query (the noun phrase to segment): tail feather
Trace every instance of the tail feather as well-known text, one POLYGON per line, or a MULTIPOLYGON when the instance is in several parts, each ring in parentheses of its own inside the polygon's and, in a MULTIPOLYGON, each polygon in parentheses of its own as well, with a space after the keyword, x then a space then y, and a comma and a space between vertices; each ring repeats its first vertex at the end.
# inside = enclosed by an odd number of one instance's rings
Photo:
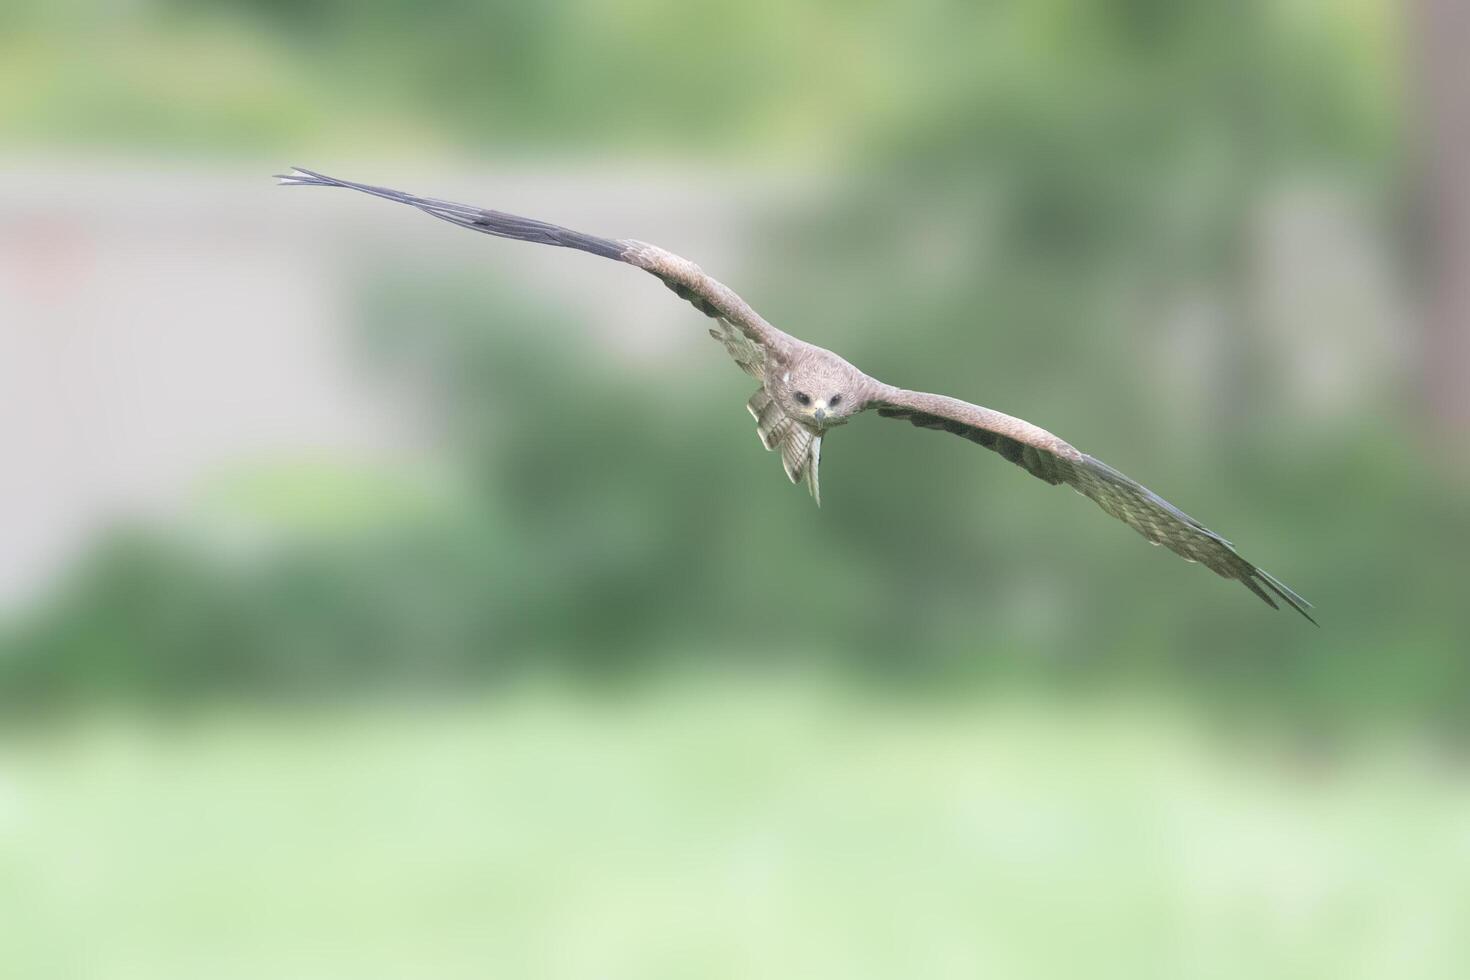
POLYGON ((819 478, 819 471, 822 436, 806 428, 784 413, 779 403, 762 386, 747 402, 747 409, 757 422, 757 432, 762 444, 767 450, 780 452, 784 471, 793 484, 804 482, 819 507, 821 502, 819 478))

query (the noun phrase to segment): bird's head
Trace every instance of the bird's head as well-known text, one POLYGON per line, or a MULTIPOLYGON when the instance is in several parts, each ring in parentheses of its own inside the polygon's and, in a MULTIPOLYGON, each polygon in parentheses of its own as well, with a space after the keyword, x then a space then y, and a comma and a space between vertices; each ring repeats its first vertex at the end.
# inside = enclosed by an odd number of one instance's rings
POLYGON ((788 415, 818 430, 845 423, 850 415, 861 408, 860 400, 848 373, 829 365, 814 363, 783 370, 772 392, 788 415))

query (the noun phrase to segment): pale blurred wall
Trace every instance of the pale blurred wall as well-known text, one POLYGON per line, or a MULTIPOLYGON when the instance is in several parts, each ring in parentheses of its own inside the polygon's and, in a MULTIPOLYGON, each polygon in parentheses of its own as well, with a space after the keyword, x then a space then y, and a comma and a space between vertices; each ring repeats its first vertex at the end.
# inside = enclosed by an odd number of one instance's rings
POLYGON ((5 458, 0 509, 0 602, 13 605, 39 588, 100 524, 120 515, 175 513, 201 473, 247 453, 328 446, 387 449, 374 409, 353 386, 337 349, 344 318, 340 293, 327 273, 330 251, 320 248, 290 249, 291 242, 321 240, 320 221, 261 208, 256 195, 247 192, 239 175, 193 176, 143 169, 119 173, 66 160, 50 166, 6 166, 0 173, 0 365, 9 410, 0 419, 5 458))
MULTIPOLYGON (((0 378, 8 409, 0 418, 0 540, 0 610, 13 609, 40 593, 104 526, 117 519, 180 520, 203 483, 235 468, 274 459, 347 458, 392 467, 418 467, 431 461, 436 440, 411 391, 365 377, 354 351, 362 311, 353 309, 355 291, 373 270, 400 265, 419 272, 479 268, 523 287, 531 299, 576 314, 578 333, 565 338, 577 357, 608 357, 611 369, 657 375, 677 363, 720 357, 697 322, 655 282, 613 262, 480 238, 390 203, 339 191, 277 188, 266 164, 183 168, 168 161, 91 162, 71 157, 12 161, 0 169, 0 378)), ((684 250, 735 283, 759 245, 751 240, 753 220, 770 210, 821 201, 810 179, 644 172, 597 175, 583 170, 457 173, 367 162, 349 163, 343 175, 545 216, 613 235, 650 238, 684 250)), ((487 310, 486 329, 517 329, 487 310)))

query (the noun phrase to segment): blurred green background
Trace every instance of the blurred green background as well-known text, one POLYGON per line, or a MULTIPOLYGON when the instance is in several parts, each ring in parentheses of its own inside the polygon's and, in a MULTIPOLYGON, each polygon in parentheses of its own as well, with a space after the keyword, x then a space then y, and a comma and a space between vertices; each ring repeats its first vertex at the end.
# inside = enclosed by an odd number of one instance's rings
POLYGON ((0 590, 0 974, 44 977, 1465 976, 1470 905, 1470 617, 1463 557, 1470 540, 1470 200, 1461 12, 1437 0, 1016 0, 1012 2, 365 2, 12 0, 0 12, 0 390, 6 391, 0 590), (290 164, 658 243, 702 263, 777 324, 893 383, 954 394, 1033 420, 1150 485, 1315 603, 1321 630, 1159 550, 1085 503, 962 441, 864 417, 827 440, 820 511, 760 448, 743 406, 752 384, 655 280, 589 257, 478 238, 381 201, 270 184, 290 164))

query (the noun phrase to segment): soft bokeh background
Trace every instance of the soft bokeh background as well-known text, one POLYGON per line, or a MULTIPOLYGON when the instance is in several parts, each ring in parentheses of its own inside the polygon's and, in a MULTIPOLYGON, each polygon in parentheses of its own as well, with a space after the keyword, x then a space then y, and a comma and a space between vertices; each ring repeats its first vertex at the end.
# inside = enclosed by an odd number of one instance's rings
POLYGON ((9 0, 0 13, 0 967, 4 977, 1464 977, 1470 970, 1470 587, 1470 285, 1470 19, 1456 0, 1004 0, 987 3, 347 0, 9 0), (780 325, 895 383, 949 392, 1034 420, 1161 491, 1316 603, 1321 630, 1157 549, 1089 505, 960 440, 864 417, 827 441, 820 511, 760 448, 742 404, 752 391, 693 313, 648 276, 588 256, 492 241, 361 195, 274 187, 268 175, 292 164, 658 243, 700 261, 780 325))

